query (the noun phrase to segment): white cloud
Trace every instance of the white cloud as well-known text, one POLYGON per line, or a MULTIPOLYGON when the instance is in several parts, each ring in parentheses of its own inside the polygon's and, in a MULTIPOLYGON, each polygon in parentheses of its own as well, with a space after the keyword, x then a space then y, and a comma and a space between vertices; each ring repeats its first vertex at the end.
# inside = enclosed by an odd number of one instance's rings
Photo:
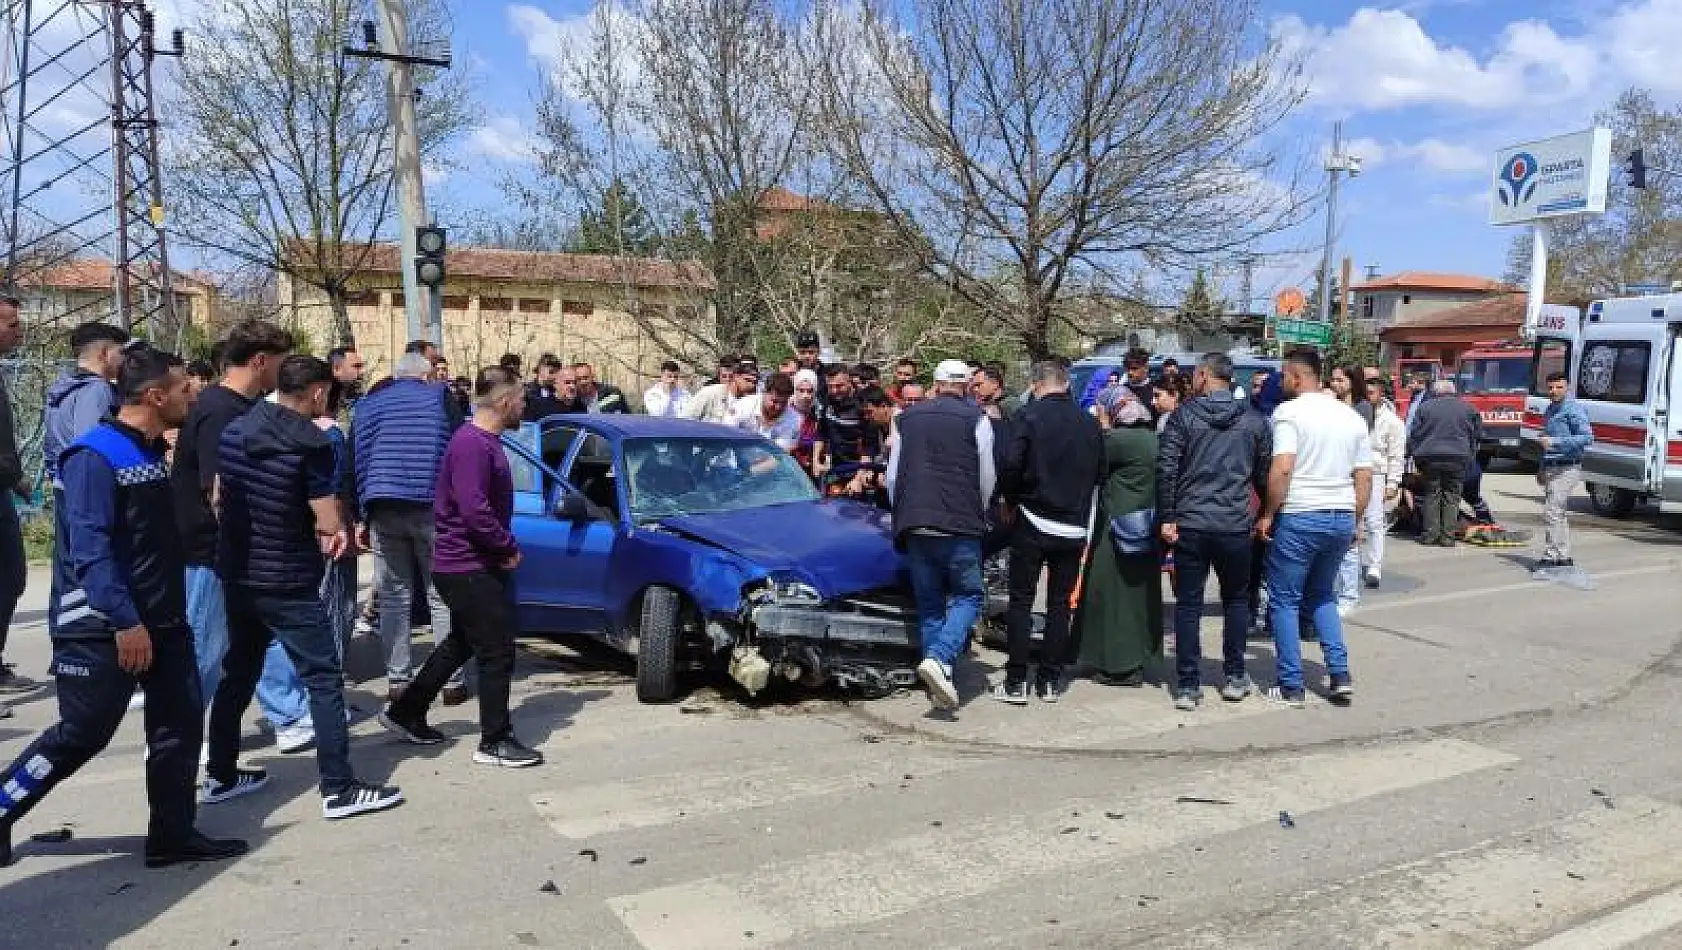
POLYGON ((539 8, 524 4, 512 4, 506 9, 510 30, 524 40, 527 53, 548 74, 559 78, 571 89, 576 71, 592 53, 595 44, 607 37, 615 44, 611 58, 620 80, 629 87, 637 86, 644 74, 639 54, 641 21, 618 4, 600 1, 587 11, 573 16, 557 18, 539 8))
MULTIPOLYGON (((1352 139, 1344 144, 1346 153, 1361 157, 1365 171, 1386 165, 1416 164, 1434 172, 1452 175, 1459 175, 1487 171, 1492 162, 1490 151, 1428 137, 1415 143, 1384 142, 1368 137, 1352 139)), ((1322 152, 1323 158, 1329 148, 1322 152)))
POLYGON ((465 147, 469 155, 505 162, 531 162, 534 157, 534 145, 531 134, 519 120, 511 116, 497 115, 490 118, 471 132, 466 140, 465 147))

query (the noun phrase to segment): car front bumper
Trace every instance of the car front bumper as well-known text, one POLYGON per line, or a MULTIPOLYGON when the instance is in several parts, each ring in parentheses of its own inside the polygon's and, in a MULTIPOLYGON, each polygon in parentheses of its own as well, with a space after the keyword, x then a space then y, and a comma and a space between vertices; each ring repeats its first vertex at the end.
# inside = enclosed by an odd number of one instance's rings
POLYGON ((901 647, 914 650, 919 647, 920 637, 914 619, 838 610, 822 607, 799 607, 764 605, 754 609, 752 617, 757 636, 762 639, 795 639, 845 645, 901 647))

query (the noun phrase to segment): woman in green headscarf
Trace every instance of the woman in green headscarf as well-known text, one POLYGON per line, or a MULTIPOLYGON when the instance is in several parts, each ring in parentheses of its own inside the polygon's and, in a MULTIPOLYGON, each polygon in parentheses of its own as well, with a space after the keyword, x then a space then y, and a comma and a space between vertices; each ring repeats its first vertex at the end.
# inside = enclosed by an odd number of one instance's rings
POLYGON ((1100 511, 1094 529, 1089 562, 1081 586, 1075 626, 1081 661, 1095 668, 1094 680, 1107 685, 1143 686, 1145 663, 1162 652, 1163 633, 1160 549, 1151 542, 1146 553, 1121 555, 1112 538, 1112 521, 1132 514, 1132 526, 1148 519, 1148 537, 1155 538, 1154 516, 1143 519, 1137 513, 1154 511, 1158 439, 1151 423, 1150 410, 1123 388, 1117 398, 1102 401, 1096 408, 1104 436, 1107 475, 1101 487, 1100 511))

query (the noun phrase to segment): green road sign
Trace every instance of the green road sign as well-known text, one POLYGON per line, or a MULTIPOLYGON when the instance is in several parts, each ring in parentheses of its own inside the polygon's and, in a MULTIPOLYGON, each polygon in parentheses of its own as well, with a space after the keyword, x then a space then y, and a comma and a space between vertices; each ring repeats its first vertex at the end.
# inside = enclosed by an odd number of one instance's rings
POLYGON ((1332 324, 1315 320, 1288 318, 1274 318, 1274 336, 1282 344, 1303 344, 1329 348, 1332 338, 1332 324))

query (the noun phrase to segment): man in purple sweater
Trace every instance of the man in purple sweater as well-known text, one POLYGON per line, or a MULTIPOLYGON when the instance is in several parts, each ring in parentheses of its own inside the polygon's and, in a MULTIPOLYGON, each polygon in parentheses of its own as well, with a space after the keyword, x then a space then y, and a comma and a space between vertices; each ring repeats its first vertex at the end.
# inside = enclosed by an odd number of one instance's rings
POLYGON ((514 496, 511 473, 500 439, 502 431, 521 423, 526 395, 518 375, 498 366, 481 370, 475 385, 474 415, 470 423, 459 428, 450 441, 437 476, 434 506, 436 537, 432 568, 435 585, 454 618, 448 637, 438 645, 407 690, 379 716, 382 724, 413 744, 440 744, 446 737, 427 723, 425 713, 448 679, 473 655, 478 661, 481 740, 473 760, 479 764, 525 768, 543 763, 543 756, 516 741, 509 715, 510 683, 514 665, 515 630, 510 589, 511 575, 522 557, 510 529, 514 496))

